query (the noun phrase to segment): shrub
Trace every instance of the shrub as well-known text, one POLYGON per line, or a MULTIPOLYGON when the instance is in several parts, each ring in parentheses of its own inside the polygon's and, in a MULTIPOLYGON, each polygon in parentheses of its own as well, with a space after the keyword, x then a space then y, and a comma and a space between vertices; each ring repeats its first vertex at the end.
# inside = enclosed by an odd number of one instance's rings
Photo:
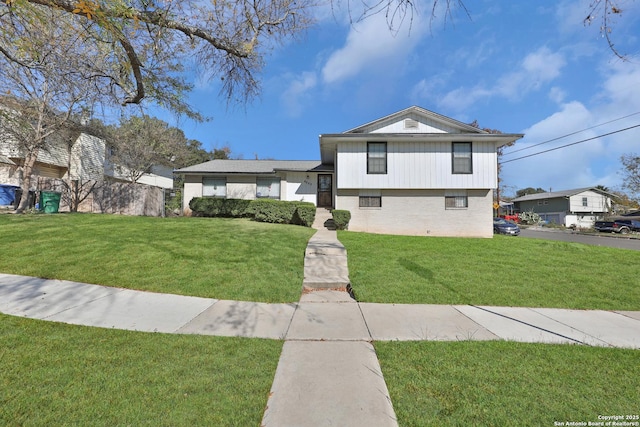
POLYGON ((541 223, 540 222, 541 220, 540 215, 532 211, 525 211, 527 212, 522 212, 519 214, 519 218, 523 224, 528 224, 528 225, 541 223))
POLYGON ((333 218, 336 229, 341 230, 348 230, 348 224, 350 220, 351 216, 350 211, 346 210, 333 210, 332 213, 333 218))
POLYGON ((295 202, 296 206, 296 209, 294 214, 293 223, 298 225, 302 225, 308 227, 312 226, 315 219, 316 211, 316 207, 313 203, 307 202, 295 202))
POLYGON ((287 224, 293 223, 294 214, 296 210, 296 206, 294 202, 290 202, 270 199, 257 199, 252 201, 250 211, 256 221, 272 223, 287 224))
POLYGON ((198 197, 191 200, 189 204, 194 216, 205 217, 251 217, 257 221, 273 223, 302 225, 309 227, 314 223, 316 208, 313 203, 305 202, 296 202, 267 199, 246 200, 242 199, 228 199, 208 197, 198 197))
POLYGON ((191 200, 189 204, 194 216, 209 217, 243 217, 248 215, 247 211, 251 202, 250 200, 234 199, 228 199, 208 197, 198 197, 191 200))

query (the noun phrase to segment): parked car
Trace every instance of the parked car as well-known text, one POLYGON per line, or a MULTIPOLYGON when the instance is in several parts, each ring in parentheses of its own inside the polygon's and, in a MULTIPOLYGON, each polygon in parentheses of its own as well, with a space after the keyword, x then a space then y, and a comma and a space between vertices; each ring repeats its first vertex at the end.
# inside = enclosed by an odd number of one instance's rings
POLYGON ((506 220, 502 218, 493 218, 493 224, 494 234, 503 234, 516 236, 520 234, 520 229, 518 225, 512 222, 506 220))
POLYGON ((596 231, 603 232, 613 232, 623 234, 627 234, 631 232, 640 232, 640 221, 627 219, 615 219, 617 220, 605 221, 596 221, 594 227, 596 231))

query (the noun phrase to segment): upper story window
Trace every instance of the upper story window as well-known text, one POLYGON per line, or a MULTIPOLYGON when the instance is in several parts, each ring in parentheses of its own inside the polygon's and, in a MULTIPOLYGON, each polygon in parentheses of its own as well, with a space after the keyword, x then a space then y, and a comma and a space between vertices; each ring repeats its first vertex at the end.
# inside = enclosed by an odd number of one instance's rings
POLYGON ((367 174, 387 174, 387 142, 367 142, 367 174))
POLYGON ((203 178, 202 183, 203 187, 202 194, 205 197, 217 197, 226 198, 226 178, 203 178))
POLYGON ((584 207, 588 207, 588 198, 586 197, 582 197, 582 206, 584 207))
POLYGON ((452 142, 452 173, 457 174, 472 174, 472 142, 452 142))
POLYGON ((257 198, 263 198, 280 199, 280 178, 269 177, 267 178, 257 178, 257 182, 256 195, 257 198))

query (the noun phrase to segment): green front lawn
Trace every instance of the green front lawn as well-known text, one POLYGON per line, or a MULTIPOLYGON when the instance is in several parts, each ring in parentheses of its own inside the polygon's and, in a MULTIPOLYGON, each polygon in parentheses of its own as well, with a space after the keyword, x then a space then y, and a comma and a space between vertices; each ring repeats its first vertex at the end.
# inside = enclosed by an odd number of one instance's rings
MULTIPOLYGON (((139 333, 58 324, 0 315, 0 425, 259 425, 282 346, 281 341, 139 333)), ((0 272, 63 279, 144 290, 218 298, 274 302, 299 300, 302 282, 304 249, 314 230, 302 227, 255 223, 246 220, 198 218, 148 218, 101 215, 0 215, 0 272)), ((553 345, 494 342, 376 342, 375 347, 401 426, 456 425, 552 425, 556 422, 596 422, 598 415, 637 415, 640 390, 640 351, 567 345, 553 345)), ((640 252, 549 241, 499 236, 493 239, 464 239, 393 236, 340 232, 338 237, 347 248, 351 280, 358 300, 389 303, 461 304, 640 310, 640 289, 637 277, 640 252)))
POLYGON ((571 243, 506 236, 496 236, 492 239, 475 239, 395 236, 348 232, 339 232, 338 237, 347 249, 351 283, 359 301, 386 303, 458 304, 618 310, 640 310, 640 290, 639 281, 640 251, 625 250, 571 243))
POLYGON ((7 426, 232 426, 258 426, 262 417, 282 347, 282 341, 255 339, 157 334, 83 327, 0 315, 0 425, 7 426))
POLYGON ((552 426, 570 422, 598 423, 598 415, 640 415, 638 400, 640 393, 640 351, 567 345, 531 344, 507 342, 376 342, 375 347, 400 426, 552 426))
POLYGON ((300 226, 268 224, 239 219, 126 217, 118 215, 67 214, 49 215, 6 215, 0 215, 0 272, 13 274, 60 279, 157 292, 216 298, 268 302, 291 302, 299 300, 303 279, 303 264, 306 245, 314 230, 300 226))

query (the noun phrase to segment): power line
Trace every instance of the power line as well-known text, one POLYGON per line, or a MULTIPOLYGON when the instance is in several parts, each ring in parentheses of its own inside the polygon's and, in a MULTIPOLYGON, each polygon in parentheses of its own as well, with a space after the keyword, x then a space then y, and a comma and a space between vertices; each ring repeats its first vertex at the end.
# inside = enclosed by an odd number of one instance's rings
POLYGON ((536 153, 531 154, 517 158, 504 161, 500 162, 503 164, 526 158, 535 156, 560 149, 586 142, 592 140, 600 138, 614 134, 622 132, 635 128, 640 127, 640 124, 625 128, 600 135, 561 146, 550 149, 536 153))
POLYGON ((574 132, 558 137, 539 143, 533 145, 509 152, 502 155, 510 155, 522 151, 526 150, 545 144, 577 134, 585 131, 593 129, 597 127, 612 123, 632 116, 640 114, 640 112, 636 112, 626 116, 615 119, 602 123, 574 132))

